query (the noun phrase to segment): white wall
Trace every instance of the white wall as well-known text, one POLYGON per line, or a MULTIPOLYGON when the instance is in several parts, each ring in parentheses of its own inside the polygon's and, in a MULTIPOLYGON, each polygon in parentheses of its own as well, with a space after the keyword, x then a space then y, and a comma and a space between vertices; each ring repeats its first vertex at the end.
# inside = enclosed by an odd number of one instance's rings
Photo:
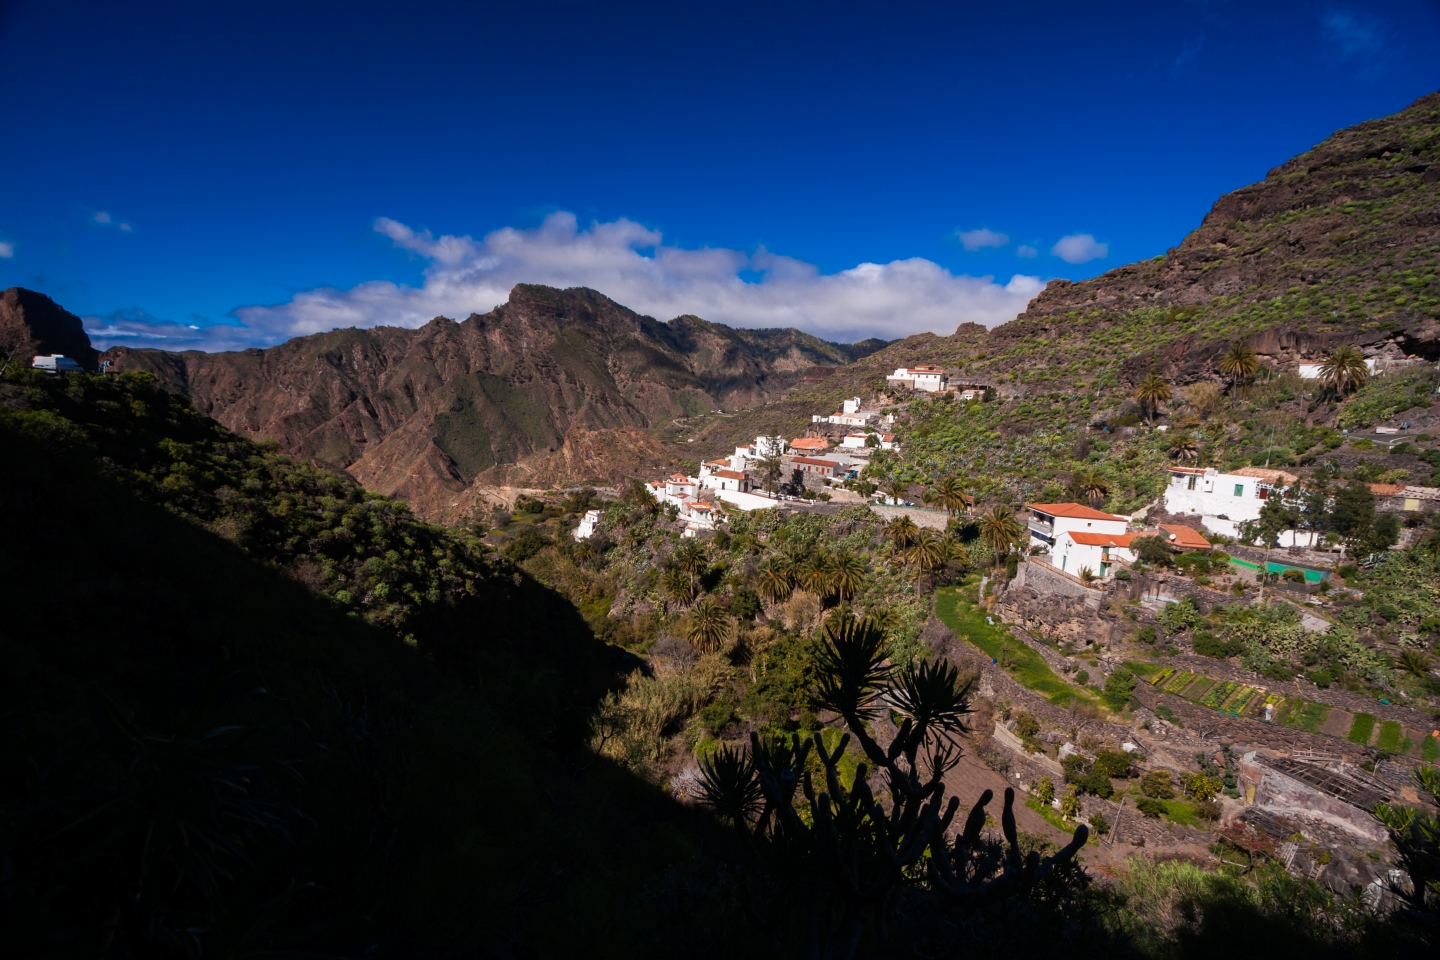
POLYGON ((1236 534, 1210 524, 1205 518, 1218 518, 1221 514, 1234 524, 1258 519, 1265 501, 1257 497, 1258 487, 1262 481, 1258 478, 1208 472, 1203 475, 1173 474, 1164 496, 1165 507, 1168 512, 1176 514, 1198 514, 1208 529, 1231 536, 1236 534), (1195 479, 1195 490, 1188 489, 1190 477, 1195 479), (1236 495, 1237 486, 1240 492, 1236 495))

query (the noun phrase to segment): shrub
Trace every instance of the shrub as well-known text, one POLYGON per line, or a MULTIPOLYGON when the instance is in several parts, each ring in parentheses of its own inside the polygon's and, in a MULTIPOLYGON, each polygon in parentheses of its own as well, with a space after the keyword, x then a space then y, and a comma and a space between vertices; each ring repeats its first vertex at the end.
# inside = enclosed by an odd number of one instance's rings
POLYGON ((1102 771, 1096 768, 1083 776, 1073 785, 1083 792, 1089 793, 1104 799, 1108 799, 1114 795, 1114 789, 1109 777, 1102 771))
POLYGON ((1080 803, 1076 790, 1073 786, 1061 797, 1060 810, 1061 814, 1067 821, 1078 817, 1080 810, 1080 803))
POLYGON ((1035 784, 1034 796, 1041 803, 1047 806, 1051 804, 1055 797, 1055 791, 1053 783, 1048 777, 1043 777, 1035 784))
POLYGON ((1205 631, 1198 631, 1193 636, 1193 646, 1196 654, 1217 659, 1222 659, 1239 655, 1242 651, 1242 644, 1237 640, 1221 640, 1212 633, 1205 631))
POLYGON ((1105 750, 1098 753, 1094 764, 1095 768, 1101 770, 1108 776, 1116 778, 1124 778, 1129 776, 1131 768, 1131 757, 1122 751, 1105 750))
POLYGON ((1034 715, 1028 712, 1022 712, 1016 717, 1015 731, 1021 738, 1033 738, 1040 730, 1040 723, 1034 715))
POLYGON ((1159 800, 1148 797, 1142 797, 1136 800, 1136 808, 1145 816, 1156 819, 1161 818, 1167 811, 1165 804, 1159 800))
POLYGON ((1132 578, 1129 569, 1121 567, 1115 574, 1115 578, 1120 581, 1128 581, 1132 578))
POLYGON ((1136 676, 1123 668, 1114 670, 1107 678, 1104 686, 1103 699, 1110 708, 1117 712, 1123 709, 1130 698, 1137 683, 1136 676))
POLYGON ((1152 645, 1157 642, 1158 636, 1155 627, 1151 626, 1145 626, 1138 631, 1136 635, 1136 641, 1152 645))
POLYGON ((1223 813, 1223 807, 1219 801, 1212 799, 1195 803, 1194 808, 1197 818, 1207 823, 1215 823, 1220 819, 1223 813))
POLYGON ((1172 799, 1175 795, 1171 774, 1167 771, 1157 770, 1146 774, 1140 781, 1140 788, 1143 795, 1150 798, 1159 799, 1172 799))
POLYGON ((1081 669, 1075 675, 1076 682, 1082 685, 1088 683, 1090 677, 1088 671, 1081 669))
POLYGON ((1110 829, 1110 825, 1102 814, 1098 813, 1089 816, 1089 822, 1096 836, 1102 836, 1108 833, 1110 829))
POLYGON ((1183 775, 1181 779, 1185 796, 1195 801, 1211 801, 1221 792, 1222 784, 1218 778, 1201 773, 1183 775))
POLYGON ((1320 667, 1305 672, 1305 678, 1320 688, 1328 688, 1334 681, 1334 677, 1331 671, 1328 667, 1320 667))

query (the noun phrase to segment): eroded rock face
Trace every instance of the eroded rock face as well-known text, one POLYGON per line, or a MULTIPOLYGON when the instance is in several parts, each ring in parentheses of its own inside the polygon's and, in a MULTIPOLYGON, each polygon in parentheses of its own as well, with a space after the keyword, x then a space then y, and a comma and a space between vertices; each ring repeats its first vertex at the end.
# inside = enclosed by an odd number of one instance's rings
POLYGON ((16 287, 0 292, 0 353, 22 359, 27 364, 36 355, 60 354, 75 360, 87 369, 95 369, 99 355, 92 346, 79 317, 65 310, 44 294, 16 287))
POLYGON ((147 370, 192 399, 200 411, 248 437, 276 440, 286 452, 349 472, 370 489, 403 497, 423 515, 438 519, 464 507, 464 492, 477 482, 534 486, 544 482, 617 480, 646 474, 670 458, 644 429, 690 413, 750 406, 779 396, 813 367, 844 364, 884 344, 836 345, 793 330, 738 330, 685 315, 665 324, 643 317, 591 290, 518 285, 505 305, 459 322, 439 317, 417 330, 386 327, 338 330, 292 340, 271 349, 211 354, 114 348, 106 353, 119 370, 147 370))

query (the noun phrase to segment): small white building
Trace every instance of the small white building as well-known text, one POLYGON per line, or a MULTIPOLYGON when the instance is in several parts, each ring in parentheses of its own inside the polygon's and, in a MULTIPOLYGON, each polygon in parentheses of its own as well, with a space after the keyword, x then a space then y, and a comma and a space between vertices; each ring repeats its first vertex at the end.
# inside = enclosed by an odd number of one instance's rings
POLYGON ((879 448, 883 450, 899 450, 899 445, 893 433, 880 434, 879 443, 879 448))
POLYGON ((847 399, 843 402, 842 411, 845 414, 851 414, 860 413, 862 406, 862 401, 859 396, 847 399))
POLYGON ((841 447, 854 449, 867 447, 868 435, 863 433, 853 433, 845 436, 841 442, 841 447))
POLYGON ((1085 568, 1100 578, 1109 577, 1116 562, 1131 564, 1135 558, 1130 548, 1132 534, 1094 533, 1072 530, 1066 530, 1057 535, 1051 551, 1051 563, 1062 571, 1078 576, 1085 568))
POLYGON ((573 534, 574 538, 578 541, 587 539, 595 533, 601 517, 601 510, 592 508, 585 512, 573 534))
POLYGON ((1171 514, 1195 515, 1204 527, 1213 532, 1232 537, 1239 536, 1239 524, 1258 519, 1265 502, 1272 495, 1296 484, 1299 478, 1283 471, 1254 467, 1241 468, 1231 473, 1221 473, 1215 468, 1181 467, 1172 465, 1169 469, 1170 481, 1164 496, 1165 510, 1171 514))
POLYGON ((700 481, 701 487, 708 490, 725 491, 748 492, 750 487, 748 479, 744 472, 727 469, 706 470, 703 466, 700 481))
POLYGON ((76 361, 63 355, 47 355, 43 356, 35 356, 32 361, 32 368, 49 373, 72 372, 83 372, 83 367, 76 361))
POLYGON ((945 390, 948 382, 948 376, 942 368, 930 365, 919 365, 921 366, 897 368, 893 374, 887 376, 887 382, 909 387, 916 390, 930 392, 939 392, 945 390))
POLYGON ((1032 513, 1028 521, 1031 549, 1038 548, 1053 553, 1060 534, 1070 532, 1117 535, 1128 533, 1129 521, 1127 517, 1109 514, 1079 503, 1069 503, 1027 504, 1025 508, 1032 513))

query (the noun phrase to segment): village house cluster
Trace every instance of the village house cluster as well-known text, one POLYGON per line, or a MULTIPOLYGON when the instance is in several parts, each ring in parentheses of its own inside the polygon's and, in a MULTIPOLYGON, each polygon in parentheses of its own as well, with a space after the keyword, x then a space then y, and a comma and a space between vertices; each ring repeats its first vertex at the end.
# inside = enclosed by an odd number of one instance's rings
POLYGON ((1178 524, 1161 524, 1152 529, 1132 529, 1131 518, 1106 513, 1078 502, 1027 504, 1031 553, 1034 558, 1072 576, 1077 576, 1087 570, 1098 579, 1110 578, 1120 566, 1129 567, 1137 558, 1133 548, 1133 540, 1143 537, 1159 537, 1177 553, 1210 551, 1212 545, 1198 530, 1178 524))

